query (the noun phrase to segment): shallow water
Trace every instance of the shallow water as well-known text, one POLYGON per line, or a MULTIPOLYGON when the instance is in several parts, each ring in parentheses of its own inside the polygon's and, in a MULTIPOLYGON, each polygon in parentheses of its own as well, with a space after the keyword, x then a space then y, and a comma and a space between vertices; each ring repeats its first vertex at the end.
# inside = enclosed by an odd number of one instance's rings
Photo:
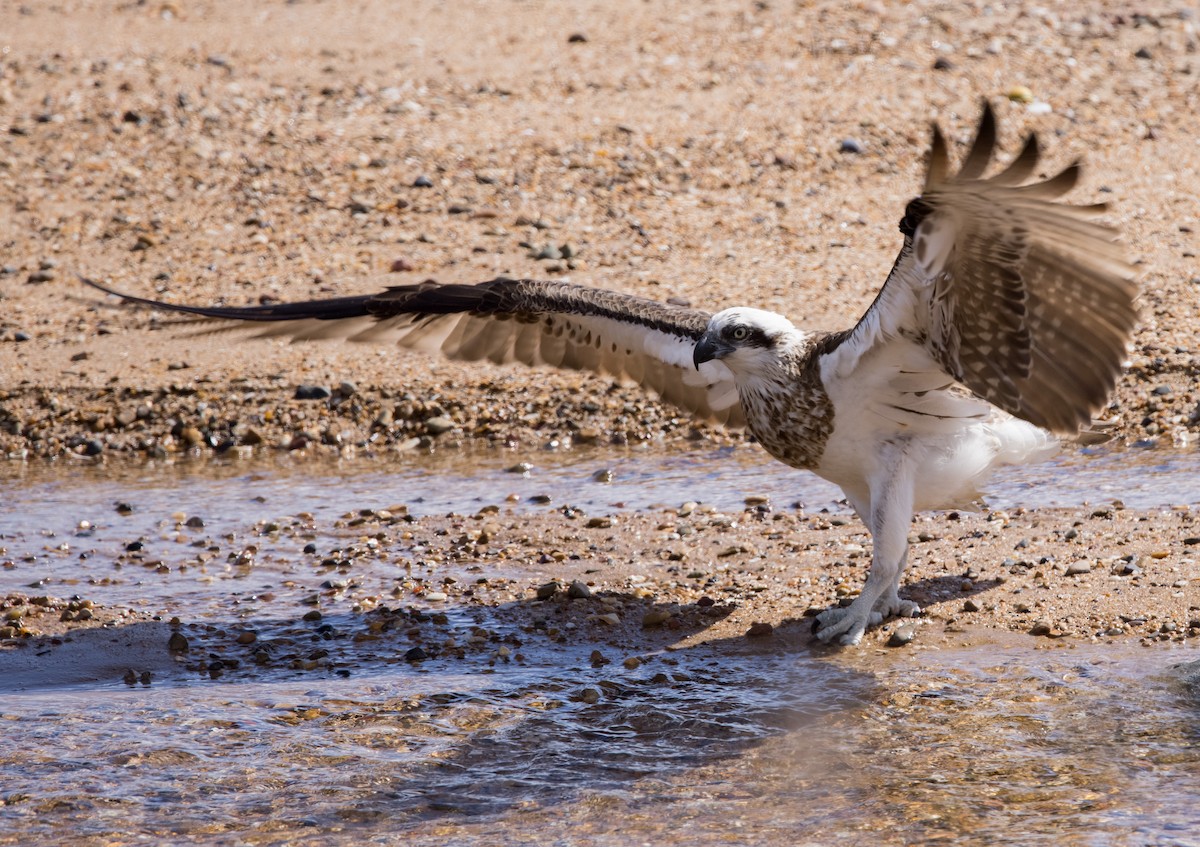
MULTIPOLYGON (((593 660, 591 644, 563 644, 528 633, 502 606, 445 608, 444 631, 461 639, 485 627, 489 644, 466 659, 411 663, 351 636, 362 615, 328 614, 321 630, 291 620, 312 565, 304 544, 329 550, 356 534, 337 523, 346 510, 406 504, 414 513, 474 512, 487 503, 530 512, 569 503, 593 510, 638 509, 695 499, 736 510, 749 493, 844 512, 834 488, 741 449, 676 454, 588 451, 524 456, 503 452, 340 462, 203 462, 137 467, 0 467, 0 592, 83 594, 101 604, 183 614, 195 628, 230 630, 250 621, 266 640, 322 646, 331 640, 356 660, 338 673, 302 673, 276 665, 197 675, 162 654, 166 624, 142 622, 91 632, 58 650, 58 666, 40 671, 29 656, 0 679, 0 844, 171 842, 271 844, 724 844, 943 843, 1200 845, 1200 693, 1186 689, 1173 665, 1200 658, 1195 649, 1127 644, 1036 649, 1023 640, 958 649, 844 653, 751 649, 744 638, 681 650, 648 647, 636 668, 593 660), (213 538, 227 548, 256 543, 254 567, 192 559, 213 538), (141 539, 165 571, 115 562, 132 539, 141 539), (125 666, 154 670, 150 684, 121 682, 125 666), (495 659, 500 645, 521 650, 520 662, 495 659), (505 470, 523 459, 534 465, 527 476, 505 470), (611 470, 613 482, 594 481, 597 470, 611 470)), ((1200 502, 1200 457, 1194 452, 1136 451, 1067 456, 1055 464, 1001 473, 990 498, 997 507, 1123 501, 1132 508, 1200 502)), ((395 577, 395 562, 359 560, 354 573, 364 592, 383 593, 395 577)))

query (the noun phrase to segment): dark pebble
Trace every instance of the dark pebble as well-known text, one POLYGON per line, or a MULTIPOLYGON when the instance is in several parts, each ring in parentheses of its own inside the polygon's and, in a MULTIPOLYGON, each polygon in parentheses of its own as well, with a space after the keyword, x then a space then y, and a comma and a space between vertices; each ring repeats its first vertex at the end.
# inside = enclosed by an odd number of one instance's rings
POLYGON ((898 627, 891 635, 887 643, 888 647, 899 647, 907 645, 915 639, 916 631, 916 627, 910 624, 906 624, 898 627))
POLYGON ((27 332, 21 331, 16 331, 13 336, 13 340, 17 342, 22 342, 30 340, 31 336, 27 332))
POLYGON ((189 646, 188 642, 185 636, 178 632, 173 632, 169 638, 168 643, 168 649, 173 652, 183 652, 188 650, 189 646))
POLYGON ((772 636, 774 629, 771 624, 764 622, 756 622, 751 625, 745 634, 750 638, 772 636))
POLYGON ((311 385, 298 385, 295 391, 294 399, 301 400, 318 400, 330 398, 332 393, 327 387, 311 385))
POLYGON ((304 554, 312 554, 316 553, 318 548, 314 543, 307 543, 303 549, 304 554))
POLYGON ((568 43, 587 43, 589 39, 584 33, 577 32, 571 34, 568 38, 568 43))
POLYGON ((540 586, 537 590, 536 595, 539 600, 546 600, 554 596, 560 589, 558 582, 550 582, 540 586))
POLYGON ((939 57, 933 64, 933 69, 936 70, 945 71, 954 69, 954 64, 949 60, 943 57, 939 57))
POLYGON ((1152 52, 1146 47, 1141 47, 1134 54, 1136 58, 1143 59, 1152 59, 1152 52))
POLYGON ((847 138, 842 140, 839 147, 839 151, 843 153, 854 154, 858 154, 863 152, 863 148, 860 142, 852 138, 847 138))
POLYGON ((428 658, 428 654, 420 647, 413 647, 405 653, 405 658, 407 661, 414 662, 422 661, 428 658))
POLYGON ((84 446, 84 455, 89 456, 96 456, 101 454, 104 449, 103 443, 98 440, 93 439, 87 441, 84 446))
POLYGON ((413 187, 420 188, 432 188, 434 185, 433 181, 427 175, 420 175, 413 181, 413 187))

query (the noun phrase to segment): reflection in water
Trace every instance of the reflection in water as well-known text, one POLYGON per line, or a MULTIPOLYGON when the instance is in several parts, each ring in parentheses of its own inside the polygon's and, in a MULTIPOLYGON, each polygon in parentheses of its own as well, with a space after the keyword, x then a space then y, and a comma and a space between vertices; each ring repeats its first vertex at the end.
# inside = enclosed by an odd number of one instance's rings
POLYGON ((876 669, 878 683, 831 658, 723 656, 720 648, 681 655, 675 668, 632 679, 582 666, 526 668, 484 676, 405 672, 309 684, 214 683, 166 689, 36 693, 3 704, 7 743, 0 754, 1 832, 21 833, 22 843, 49 843, 66 837, 113 837, 135 831, 162 838, 225 834, 252 843, 411 843, 725 844, 942 843, 1195 845, 1200 824, 1200 747, 1196 743, 1197 705, 1164 671, 1147 672, 1143 648, 1087 648, 1049 652, 1007 648, 1000 664, 980 650, 918 653, 876 669), (601 696, 592 704, 575 695, 591 685, 601 696))
MULTIPOLYGON (((319 647, 343 628, 342 651, 360 659, 349 676, 305 679, 273 665, 208 676, 162 672, 149 687, 116 683, 51 689, 0 684, 0 844, 142 840, 269 844, 742 844, 943 843, 1200 845, 1200 703, 1168 668, 1196 652, 1126 644, 1034 650, 1022 643, 961 649, 836 653, 757 651, 730 642, 671 652, 655 647, 633 668, 595 661, 587 647, 526 636, 522 619, 491 608, 447 609, 444 633, 463 641, 480 622, 497 638, 525 638, 523 663, 384 660, 354 639, 368 616, 328 616, 319 627, 256 618, 263 639, 319 647)), ((516 508, 537 509, 527 498, 635 508, 708 496, 733 509, 750 493, 837 509, 836 492, 745 449, 724 456, 569 453, 524 476, 504 471, 521 458, 510 454, 458 455, 398 469, 391 462, 220 464, 73 469, 69 476, 34 466, 3 468, 0 544, 17 567, 0 572, 0 591, 26 591, 35 577, 61 595, 77 583, 103 603, 158 609, 160 603, 187 604, 190 622, 226 630, 254 617, 259 578, 280 595, 307 542, 325 551, 346 541, 328 525, 348 507, 408 504, 417 512, 472 511, 516 493, 516 508), (252 569, 220 560, 160 578, 151 568, 113 569, 114 557, 134 538, 176 569, 206 536, 244 537, 265 520, 293 528, 264 541, 252 569), (614 485, 589 481, 599 466, 614 470, 614 485), (180 516, 203 516, 203 528, 188 528, 180 516), (114 510, 118 501, 135 506, 128 516, 114 510)), ((1195 501, 1200 464, 1193 454, 1114 453, 1013 472, 996 482, 998 504, 1120 498, 1131 506, 1195 501)), ((362 559, 353 577, 380 595, 392 583, 394 566, 362 559)), ((135 625, 98 633, 133 640, 135 625)))

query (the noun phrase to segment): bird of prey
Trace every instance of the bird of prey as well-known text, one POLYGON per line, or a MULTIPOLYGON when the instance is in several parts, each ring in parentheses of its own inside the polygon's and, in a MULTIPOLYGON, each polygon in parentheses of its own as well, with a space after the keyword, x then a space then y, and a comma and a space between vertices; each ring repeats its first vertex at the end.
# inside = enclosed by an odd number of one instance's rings
POLYGON ((1038 181, 1039 146, 1032 134, 1010 165, 986 177, 996 146, 996 119, 986 102, 976 136, 957 172, 952 171, 944 137, 934 124, 925 185, 900 220, 903 246, 877 297, 854 327, 838 332, 805 331, 780 315, 744 306, 713 313, 563 281, 499 278, 476 284, 425 283, 395 286, 375 294, 251 307, 205 307, 153 301, 94 286, 129 301, 249 327, 259 336, 387 341, 453 358, 588 370, 637 383, 701 419, 747 428, 768 453, 791 466, 808 470, 840 486, 873 537, 873 557, 865 585, 854 601, 819 613, 813 626, 822 641, 856 645, 867 629, 891 616, 919 614, 917 605, 897 594, 908 551, 907 534, 915 511, 973 507, 981 486, 997 466, 1045 459, 1057 449, 1060 437, 1075 437, 1107 402, 1136 322, 1134 275, 1113 228, 1098 221, 1104 205, 1070 205, 1059 201, 1079 180, 1079 164, 1038 181))

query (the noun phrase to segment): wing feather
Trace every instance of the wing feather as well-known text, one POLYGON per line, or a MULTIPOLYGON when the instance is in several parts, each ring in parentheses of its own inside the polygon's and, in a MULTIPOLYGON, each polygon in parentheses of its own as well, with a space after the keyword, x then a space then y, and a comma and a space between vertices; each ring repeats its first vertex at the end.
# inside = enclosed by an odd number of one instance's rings
POLYGON ((1077 162, 1047 180, 1024 184, 1037 168, 1039 145, 1031 135, 1014 161, 993 177, 984 177, 995 151, 996 127, 991 108, 986 103, 976 138, 958 173, 951 175, 943 136, 935 126, 924 193, 910 204, 900 225, 906 241, 878 297, 843 343, 827 354, 831 372, 845 378, 855 371, 863 357, 897 344, 922 346, 946 374, 989 402, 1034 424, 1061 433, 1074 433, 1103 407, 1119 373, 1137 319, 1135 274, 1119 242, 1117 229, 1094 220, 1106 210, 1105 205, 1073 206, 1056 201, 1077 185, 1082 170, 1077 162))
POLYGON ((384 342, 460 360, 547 366, 590 371, 639 384, 692 415, 736 427, 745 423, 730 370, 719 362, 706 362, 697 374, 691 354, 710 317, 708 313, 611 291, 552 281, 499 278, 473 285, 425 283, 391 287, 379 294, 250 307, 203 307, 168 303, 125 295, 89 280, 83 282, 129 301, 193 316, 201 334, 241 329, 253 337, 281 337, 301 341, 338 338, 367 342, 384 342))

